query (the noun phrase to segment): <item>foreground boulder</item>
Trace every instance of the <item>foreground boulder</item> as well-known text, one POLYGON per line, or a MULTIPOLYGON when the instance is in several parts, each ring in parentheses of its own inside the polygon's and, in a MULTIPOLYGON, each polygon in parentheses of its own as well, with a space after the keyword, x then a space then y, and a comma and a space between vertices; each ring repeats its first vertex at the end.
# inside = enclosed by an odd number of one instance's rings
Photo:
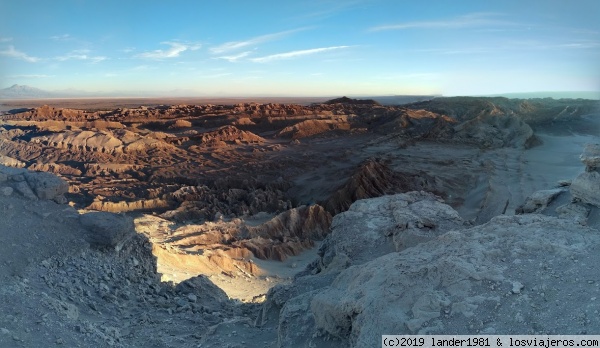
MULTIPOLYGON (((600 307, 596 302, 598 279, 596 270, 591 265, 597 264, 600 247, 600 232, 564 219, 534 214, 496 217, 486 224, 460 230, 444 230, 442 223, 454 220, 450 207, 434 203, 425 195, 409 204, 382 205, 382 199, 399 202, 406 201, 406 194, 355 202, 349 211, 336 216, 328 242, 330 250, 346 251, 352 261, 340 267, 340 263, 330 262, 329 269, 336 265, 338 273, 324 272, 299 277, 290 286, 278 288, 271 292, 265 306, 272 314, 275 300, 281 309, 276 316, 280 347, 365 347, 379 344, 382 334, 580 334, 600 331, 600 322, 594 320, 600 307), (423 225, 425 215, 434 216, 440 230, 427 241, 400 248, 393 235, 384 231, 398 231, 399 216, 418 216, 423 225), (359 220, 347 219, 344 215, 356 215, 360 209, 362 225, 354 226, 359 220), (346 231, 355 231, 343 239, 339 237, 346 231), (419 204, 427 209, 416 209, 419 204), (387 253, 383 243, 387 240, 387 253)), ((413 200, 418 193, 410 192, 413 200)), ((418 219, 411 223, 419 227, 418 219)))
POLYGON ((581 174, 576 178, 573 181, 571 185, 571 192, 575 198, 577 198, 583 202, 599 207, 600 207, 600 172, 586 172, 581 174))
POLYGON ((87 239, 93 246, 100 247, 106 247, 113 248, 122 246, 123 242, 135 235, 135 227, 132 219, 126 216, 105 212, 90 212, 80 216, 79 220, 84 227, 88 229, 87 239))
POLYGON ((571 186, 571 192, 574 197, 585 203, 600 207, 600 170, 599 166, 600 160, 600 144, 588 144, 580 157, 582 161, 586 166, 586 171, 573 180, 571 186))
POLYGON ((0 165, 0 186, 9 186, 26 198, 33 200, 54 200, 55 202, 63 204, 67 202, 64 194, 68 192, 69 186, 65 180, 53 174, 45 172, 37 172, 29 171, 23 168, 17 168, 0 165))
POLYGON ((68 192, 69 186, 65 180, 47 172, 27 172, 25 176, 27 182, 39 199, 55 200, 59 197, 68 192))
POLYGON ((560 188, 544 190, 537 191, 532 194, 526 198, 525 203, 516 209, 517 214, 530 213, 541 213, 557 196, 566 191, 566 189, 560 188))

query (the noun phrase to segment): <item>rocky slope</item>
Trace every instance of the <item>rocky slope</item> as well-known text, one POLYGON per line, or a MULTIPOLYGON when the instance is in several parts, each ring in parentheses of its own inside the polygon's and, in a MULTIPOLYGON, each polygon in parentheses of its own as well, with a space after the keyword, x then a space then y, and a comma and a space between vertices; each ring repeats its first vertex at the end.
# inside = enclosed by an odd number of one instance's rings
MULTIPOLYGON (((568 193, 563 188, 534 194, 524 205, 523 212, 542 212, 548 215, 532 214, 495 217, 485 224, 473 227, 463 221, 453 209, 431 194, 416 192, 357 201, 345 212, 335 216, 331 233, 322 245, 317 260, 295 278, 294 283, 275 287, 270 291, 256 324, 278 330, 278 347, 365 347, 380 342, 382 334, 594 334, 600 332, 600 326, 595 318, 600 308, 596 300, 600 293, 598 273, 592 266, 599 261, 600 237, 599 206, 582 201, 572 189, 574 201, 566 196, 569 208, 557 208, 552 199, 568 193), (582 209, 588 212, 584 220, 578 212, 582 209)), ((589 145, 581 158, 588 168, 595 168, 598 145, 589 145)))
POLYGON ((0 245, 0 347, 64 346, 127 347, 139 346, 156 347, 181 346, 185 347, 198 346, 203 334, 212 332, 233 317, 240 322, 251 323, 252 305, 243 308, 229 300, 222 291, 204 277, 192 278, 175 286, 171 283, 161 283, 151 245, 146 237, 135 232, 131 219, 122 215, 100 212, 81 215, 71 207, 51 201, 48 192, 61 193, 64 182, 46 173, 33 173, 0 166, 0 232, 4 241, 0 245), (12 189, 19 183, 24 183, 37 194, 31 195, 12 189), (44 190, 39 188, 41 182, 45 183, 44 190), (38 177, 35 181, 24 177, 38 177))

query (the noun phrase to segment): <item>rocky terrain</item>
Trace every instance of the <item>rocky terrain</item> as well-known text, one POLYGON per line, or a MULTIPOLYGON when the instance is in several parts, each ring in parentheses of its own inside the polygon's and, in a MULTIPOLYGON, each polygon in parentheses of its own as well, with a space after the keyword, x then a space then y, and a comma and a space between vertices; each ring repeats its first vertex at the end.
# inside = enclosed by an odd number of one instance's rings
POLYGON ((180 105, 94 111, 42 107, 12 111, 0 116, 0 231, 7 242, 2 245, 2 313, 10 313, 0 321, 0 346, 35 346, 47 342, 69 346, 224 346, 291 347, 372 346, 385 333, 598 333, 596 297, 600 280, 589 265, 597 264, 600 184, 598 102, 583 100, 511 100, 503 98, 441 98, 404 106, 382 106, 375 102, 344 98, 306 106, 290 104, 180 105), (570 318, 553 319, 569 307, 570 318))

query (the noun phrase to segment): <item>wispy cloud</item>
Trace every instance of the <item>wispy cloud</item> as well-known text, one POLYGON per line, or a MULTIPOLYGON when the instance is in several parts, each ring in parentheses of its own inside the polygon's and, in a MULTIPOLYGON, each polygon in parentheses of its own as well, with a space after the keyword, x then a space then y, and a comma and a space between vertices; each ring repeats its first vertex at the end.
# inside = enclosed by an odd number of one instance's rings
POLYGON ((233 75, 232 73, 228 72, 221 72, 223 73, 219 73, 200 75, 197 77, 201 78, 218 78, 233 75))
POLYGON ((246 57, 252 52, 250 51, 246 51, 235 55, 223 56, 213 58, 215 59, 219 59, 226 60, 230 62, 236 62, 241 59, 246 57))
POLYGON ((85 49, 83 50, 75 50, 63 56, 56 57, 56 59, 60 61, 75 60, 80 60, 89 61, 93 63, 97 63, 107 59, 107 57, 103 56, 91 56, 89 55, 90 51, 85 49))
POLYGON ((63 34, 61 35, 55 35, 50 37, 50 39, 58 41, 66 41, 71 40, 74 38, 69 34, 63 34))
POLYGON ((588 40, 582 40, 567 42, 547 42, 536 40, 511 40, 503 42, 498 42, 493 44, 472 46, 467 45, 463 46, 440 48, 418 49, 407 50, 407 52, 416 53, 436 54, 445 55, 483 55, 487 54, 496 55, 500 52, 516 52, 552 50, 578 50, 595 49, 600 48, 600 41, 588 40))
POLYGON ((296 29, 258 36, 244 41, 235 41, 227 42, 218 46, 210 48, 210 51, 215 54, 219 54, 229 52, 251 46, 266 42, 277 40, 294 33, 310 29, 311 28, 305 27, 296 29))
POLYGON ((299 50, 282 53, 276 54, 250 59, 250 60, 254 62, 263 63, 272 61, 276 60, 287 59, 303 56, 311 55, 319 53, 324 52, 343 49, 349 48, 351 46, 330 46, 332 47, 315 48, 313 49, 299 50))
POLYGON ((132 68, 131 69, 131 70, 136 71, 140 71, 156 69, 156 67, 148 65, 139 65, 132 68))
POLYGON ((54 77, 54 75, 36 74, 25 74, 23 75, 12 75, 7 77, 11 78, 28 79, 34 79, 47 78, 54 77))
POLYGON ((13 40, 13 38, 11 37, 0 37, 0 42, 9 42, 13 40))
POLYGON ((33 63, 38 61, 41 59, 40 58, 27 55, 27 54, 16 49, 11 45, 5 50, 0 51, 0 55, 9 57, 22 60, 33 63))
POLYGON ((498 19, 499 14, 493 13, 473 13, 451 19, 435 21, 423 21, 407 22, 388 25, 383 25, 372 27, 368 31, 404 30, 407 29, 453 29, 479 27, 495 25, 513 25, 514 23, 498 19))
POLYGON ((201 48, 201 44, 197 43, 186 43, 174 41, 169 41, 165 42, 161 42, 161 44, 170 46, 170 48, 165 50, 157 50, 146 52, 140 53, 134 57, 140 58, 151 59, 159 59, 174 58, 179 57, 181 53, 191 49, 193 51, 201 48))

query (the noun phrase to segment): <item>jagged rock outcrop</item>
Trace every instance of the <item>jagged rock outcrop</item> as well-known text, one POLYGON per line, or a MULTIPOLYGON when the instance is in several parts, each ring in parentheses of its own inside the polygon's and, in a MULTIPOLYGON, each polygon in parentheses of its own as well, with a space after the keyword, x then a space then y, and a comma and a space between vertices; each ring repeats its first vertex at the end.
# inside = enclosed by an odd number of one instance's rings
POLYGON ((0 155, 0 165, 12 167, 21 168, 25 167, 26 164, 23 162, 11 157, 3 155, 0 155))
POLYGON ((249 239, 241 242, 239 244, 253 253, 253 255, 260 259, 276 260, 283 261, 289 256, 297 255, 304 250, 313 246, 315 241, 321 240, 329 233, 332 217, 325 209, 318 205, 311 206, 303 206, 286 211, 280 214, 268 221, 260 225, 247 227, 249 236, 249 239))
POLYGON ((513 147, 522 148, 534 140, 530 140, 534 135, 532 128, 526 123, 514 115, 507 115, 495 110, 478 117, 461 123, 454 127, 455 133, 454 137, 461 139, 466 142, 476 143, 485 148, 513 147))
POLYGON ((212 220, 218 215, 231 216, 253 215, 262 212, 281 212, 292 208, 292 203, 287 199, 281 190, 269 186, 264 188, 256 187, 246 180, 246 184, 239 185, 235 183, 231 185, 225 183, 221 186, 218 182, 210 187, 204 185, 194 186, 184 186, 166 196, 166 200, 174 202, 178 205, 176 209, 165 212, 161 216, 178 221, 203 219, 212 220))
POLYGON ((353 202, 362 199, 377 197, 387 194, 418 190, 436 191, 436 188, 431 184, 436 181, 423 172, 416 175, 394 172, 384 161, 377 159, 369 159, 363 163, 347 181, 340 187, 322 204, 327 211, 334 215, 347 210, 353 202))
POLYGON ((262 143, 266 140, 251 132, 243 131, 239 129, 234 126, 224 126, 216 130, 201 134, 197 136, 201 143, 214 146, 225 143, 225 144, 230 143, 240 144, 245 143, 262 143))
POLYGON ((586 165, 586 171, 574 179, 571 184, 570 189, 573 196, 585 203, 600 207, 600 170, 599 166, 600 160, 600 144, 588 144, 585 149, 581 157, 582 162, 586 165))
POLYGON ((600 235, 597 231, 562 219, 534 214, 496 217, 486 224, 464 229, 455 211, 437 201, 426 193, 410 193, 356 201, 348 211, 335 216, 330 236, 326 240, 320 262, 326 266, 318 272, 306 272, 296 278, 293 284, 272 289, 265 304, 263 314, 268 320, 258 322, 266 325, 276 319, 280 347, 326 346, 331 347, 364 347, 380 344, 382 334, 471 334, 475 333, 536 334, 559 332, 573 335, 600 329, 600 324, 590 319, 597 307, 594 302, 582 301, 595 293, 596 286, 586 280, 595 278, 595 269, 581 265, 595 264, 600 246, 600 235), (403 230, 398 228, 399 219, 426 233, 434 224, 438 230, 426 239, 407 245, 397 241, 403 230), (565 311, 587 319, 574 322, 574 317, 564 315, 565 311))
POLYGON ((383 195, 391 188, 393 179, 393 174, 390 168, 380 161, 374 160, 368 160, 351 176, 345 184, 341 187, 323 204, 326 209, 333 214, 337 214, 348 209, 354 201, 361 199, 376 197, 383 195))
POLYGON ((122 152, 123 142, 107 132, 104 133, 91 131, 66 131, 62 133, 57 133, 47 136, 42 136, 32 139, 33 142, 43 143, 55 147, 63 149, 68 149, 72 151, 93 151, 111 153, 118 152, 122 152))
POLYGON ((142 211, 146 211, 171 208, 172 206, 170 202, 159 198, 152 199, 144 199, 132 201, 122 201, 116 202, 96 200, 86 207, 87 209, 114 213, 142 211))
POLYGON ((285 127, 285 128, 278 132, 277 137, 290 138, 294 140, 300 139, 335 130, 349 131, 352 127, 345 118, 335 120, 304 120, 292 126, 285 127))

